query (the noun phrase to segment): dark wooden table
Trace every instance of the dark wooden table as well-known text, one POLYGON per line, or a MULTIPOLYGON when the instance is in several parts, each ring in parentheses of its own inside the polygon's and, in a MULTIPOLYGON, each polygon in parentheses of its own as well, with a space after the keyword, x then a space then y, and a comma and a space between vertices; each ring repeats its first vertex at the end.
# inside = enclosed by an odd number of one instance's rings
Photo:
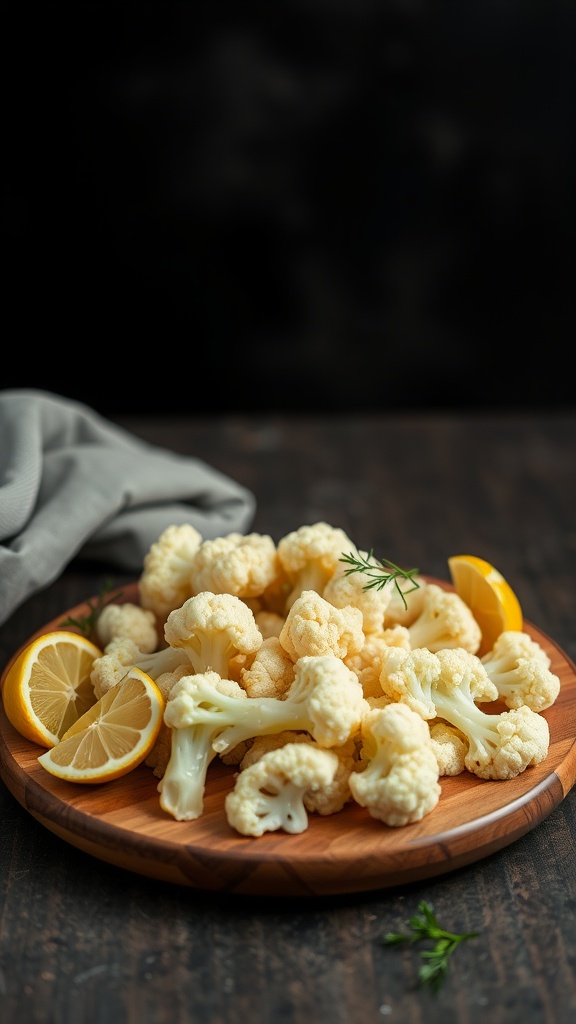
MULTIPOLYGON (((220 895, 150 879, 107 864, 72 847, 39 824, 0 783, 1 837, 0 866, 0 1019, 3 1024, 181 1024, 186 1021, 213 1024, 375 1024, 379 1021, 514 1024, 573 1024, 576 1017, 576 788, 536 827, 497 853, 440 877, 362 894, 306 899, 220 895), (437 995, 416 985, 417 955, 413 949, 386 949, 380 940, 388 930, 403 930, 422 899, 428 901, 449 931, 477 930, 480 936, 457 949, 443 988, 437 995)), ((124 419, 121 425, 153 443, 201 458, 253 489, 259 503, 253 529, 278 538, 300 525, 322 519, 344 528, 361 548, 448 580, 447 558, 453 553, 477 553, 497 566, 519 595, 526 618, 554 639, 573 662, 576 658, 576 418, 570 410, 551 414, 424 414, 312 417, 250 415, 218 418, 124 419)), ((27 601, 0 630, 0 665, 38 628, 68 608, 98 592, 109 567, 75 562, 47 589, 27 601)), ((129 578, 115 573, 118 586, 129 578)))

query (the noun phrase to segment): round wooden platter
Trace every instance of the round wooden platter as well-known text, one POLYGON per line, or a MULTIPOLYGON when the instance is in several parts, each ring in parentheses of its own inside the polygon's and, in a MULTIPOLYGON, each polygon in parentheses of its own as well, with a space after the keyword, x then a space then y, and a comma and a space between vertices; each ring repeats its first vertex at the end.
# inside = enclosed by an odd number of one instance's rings
MULTIPOLYGON (((233 787, 235 769, 215 759, 208 770, 203 814, 198 820, 179 823, 160 808, 156 777, 144 764, 119 780, 94 786, 76 785, 58 780, 43 769, 36 759, 44 750, 24 739, 13 729, 0 706, 0 775, 12 794, 35 819, 66 842, 108 863, 149 877, 199 889, 251 895, 316 896, 343 894, 389 888, 446 873, 488 856, 510 844, 543 821, 564 798, 576 781, 576 667, 556 643, 527 621, 523 628, 550 654, 552 671, 561 678, 561 691, 554 705, 543 713, 550 726, 551 742, 546 760, 510 781, 483 781, 468 773, 443 780, 439 805, 419 823, 394 829, 371 817, 367 810, 352 802, 332 816, 309 815, 309 827, 298 836, 275 831, 257 838, 240 836, 228 824, 224 809, 225 794, 233 787)), ((85 603, 67 611, 36 632, 34 636, 59 628, 65 616, 80 617, 90 609, 85 603)), ((125 588, 118 600, 138 602, 136 583, 125 588)), ((433 580, 450 590, 450 584, 433 580)), ((2 674, 3 681, 13 658, 2 674)))

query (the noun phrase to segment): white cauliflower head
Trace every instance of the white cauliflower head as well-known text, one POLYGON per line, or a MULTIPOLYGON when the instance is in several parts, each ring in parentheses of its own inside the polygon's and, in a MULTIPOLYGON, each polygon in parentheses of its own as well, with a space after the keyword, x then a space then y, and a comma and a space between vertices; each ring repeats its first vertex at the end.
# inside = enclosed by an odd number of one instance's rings
POLYGON ((307 716, 310 724, 308 730, 323 747, 341 746, 358 731, 367 707, 360 684, 355 674, 336 656, 330 654, 321 656, 303 656, 296 663, 294 681, 285 699, 296 704, 305 701, 307 716))
POLYGON ((437 715, 432 693, 432 688, 440 676, 440 665, 435 655, 426 648, 418 648, 413 651, 407 651, 401 647, 391 647, 384 651, 381 661, 380 682, 382 692, 392 702, 402 701, 425 719, 434 719, 437 715))
POLYGON ((162 625, 171 611, 179 606, 192 594, 191 571, 194 557, 202 541, 202 536, 191 524, 186 523, 168 526, 149 550, 144 559, 144 565, 138 583, 141 606, 153 611, 162 625))
POLYGON ((420 820, 437 805, 441 791, 438 764, 432 746, 428 726, 418 713, 401 703, 392 703, 380 709, 372 709, 366 715, 362 724, 363 749, 362 760, 367 762, 367 767, 362 771, 350 775, 349 784, 354 799, 374 817, 393 827, 403 826, 420 820))
POLYGON ((122 604, 108 604, 100 612, 96 620, 96 632, 101 648, 106 647, 113 638, 122 637, 132 639, 141 652, 148 653, 155 651, 158 645, 158 636, 155 612, 130 602, 126 602, 122 604))
POLYGON ((479 649, 481 641, 481 630, 470 609, 457 593, 445 590, 436 584, 429 583, 424 590, 422 608, 420 613, 408 627, 412 648, 426 647, 434 653, 441 649, 458 647, 475 654, 479 649))
POLYGON ((183 605, 170 613, 166 621, 164 634, 166 642, 172 647, 185 650, 196 672, 215 671, 224 679, 229 677, 228 662, 238 654, 253 654, 259 649, 263 638, 256 625, 252 611, 240 598, 231 594, 216 594, 209 592, 202 592, 186 600, 183 605))
MULTIPOLYGON (((338 767, 331 783, 317 789, 307 791, 304 795, 303 800, 306 810, 327 816, 338 812, 353 798, 348 783, 350 774, 358 769, 359 763, 358 749, 355 739, 351 738, 342 746, 330 748, 338 757, 338 767)), ((317 745, 315 740, 308 733, 287 730, 279 734, 256 737, 242 759, 240 765, 241 771, 255 763, 268 751, 277 749, 289 743, 306 743, 317 745)))
POLYGON ((343 554, 356 548, 344 530, 322 521, 309 525, 304 525, 284 536, 279 542, 277 548, 279 562, 291 585, 291 590, 286 599, 285 610, 286 613, 304 590, 313 590, 320 594, 334 573, 343 554))
POLYGON ((525 706, 498 714, 485 713, 477 703, 498 699, 498 691, 489 678, 480 658, 463 649, 443 649, 434 654, 424 648, 409 652, 391 648, 385 656, 381 678, 384 693, 394 700, 402 702, 429 721, 437 717, 449 723, 463 735, 468 745, 465 761, 466 768, 479 777, 494 779, 512 778, 527 767, 538 763, 548 754, 549 730, 545 719, 525 706))
POLYGON ((489 677, 485 667, 479 657, 462 648, 446 648, 437 652, 437 657, 440 668, 440 676, 438 682, 438 691, 443 692, 445 688, 453 689, 458 688, 472 700, 478 703, 491 702, 498 698, 498 692, 496 687, 489 677))
POLYGON ((494 721, 479 723, 477 728, 468 729, 469 749, 465 759, 466 768, 479 777, 487 779, 512 779, 529 767, 537 765, 543 761, 548 752, 550 736, 546 719, 526 706, 522 706, 496 715, 484 716, 494 721))
POLYGON ((209 591, 220 594, 229 593, 245 599, 255 598, 263 594, 274 581, 277 574, 276 547, 271 536, 254 532, 246 535, 235 531, 225 536, 204 541, 196 551, 192 568, 192 585, 194 593, 209 591))
POLYGON ((287 744, 266 753, 238 775, 234 788, 225 798, 225 809, 229 825, 244 836, 262 836, 264 832, 282 830, 292 834, 302 833, 308 826, 308 816, 304 801, 306 793, 314 793, 327 787, 332 783, 338 767, 337 754, 313 744, 296 742, 287 744))
POLYGON ((461 774, 466 768, 465 760, 469 747, 468 741, 460 731, 442 720, 435 720, 429 724, 432 746, 438 763, 440 776, 453 776, 461 774))
POLYGON ((495 686, 489 679, 479 658, 465 651, 446 649, 435 654, 441 666, 440 677, 433 687, 432 694, 438 716, 456 728, 465 736, 469 746, 465 759, 466 769, 481 778, 492 779, 511 779, 529 767, 540 763, 547 755, 549 744, 549 727, 544 717, 524 706, 497 714, 485 713, 476 701, 486 700, 489 687, 493 687, 494 699, 498 696, 495 686), (486 674, 487 685, 482 682, 482 673, 486 674))
POLYGON ((240 669, 240 683, 249 696, 282 698, 288 691, 294 679, 295 671, 294 663, 282 646, 277 637, 270 637, 262 642, 249 667, 240 669))
POLYGON ((331 654, 343 659, 360 651, 364 645, 365 637, 362 627, 362 614, 360 610, 351 606, 337 608, 314 591, 305 589, 293 604, 287 616, 279 636, 280 643, 294 661, 303 656, 331 654))
POLYGON ((550 671, 550 658, 541 646, 526 633, 521 631, 504 631, 498 637, 492 650, 485 655, 481 659, 488 675, 496 687, 500 697, 508 708, 517 708, 525 705, 538 713, 551 706, 558 697, 561 685, 559 677, 550 671))

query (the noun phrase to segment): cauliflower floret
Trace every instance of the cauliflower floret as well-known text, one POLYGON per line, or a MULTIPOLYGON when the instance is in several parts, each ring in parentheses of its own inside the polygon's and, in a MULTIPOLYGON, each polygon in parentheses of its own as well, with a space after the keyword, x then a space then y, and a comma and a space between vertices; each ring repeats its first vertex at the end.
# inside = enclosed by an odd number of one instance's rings
POLYGON ((202 536, 190 523, 167 526, 149 550, 144 559, 143 570, 138 581, 140 601, 143 608, 152 610, 156 614, 158 622, 163 625, 169 613, 192 595, 191 570, 194 557, 202 541, 202 536))
POLYGON ((101 657, 94 659, 90 676, 96 698, 100 699, 107 691, 117 684, 130 668, 137 667, 145 672, 155 681, 164 673, 173 671, 180 665, 186 665, 190 672, 191 664, 186 652, 169 647, 150 653, 142 652, 131 638, 115 637, 106 646, 101 657))
MULTIPOLYGON (((391 578, 381 589, 372 585, 372 578, 365 572, 349 573, 345 563, 340 562, 322 592, 323 598, 338 608, 353 606, 361 611, 363 619, 363 630, 365 634, 377 633, 383 631, 385 612, 396 589, 395 581, 391 578)), ((365 552, 358 552, 364 561, 375 566, 380 564, 374 557, 365 552)))
MULTIPOLYGON (((473 704, 461 714, 460 709, 451 708, 449 712, 453 723, 466 735, 469 742, 469 750, 465 759, 466 769, 481 778, 492 779, 512 779, 529 767, 541 763, 547 755, 550 741, 548 722, 541 716, 525 706, 509 710, 498 715, 486 715, 473 704)), ((439 703, 439 713, 447 718, 448 714, 444 706, 439 703)))
POLYGON ((171 707, 176 694, 186 701, 186 719, 189 724, 205 725, 213 730, 212 748, 219 754, 226 753, 240 743, 258 736, 291 730, 308 732, 324 747, 341 746, 359 730, 362 717, 367 709, 358 680, 339 658, 330 655, 321 657, 308 657, 300 659, 296 666, 294 682, 283 699, 272 697, 249 697, 241 687, 242 700, 211 685, 209 673, 184 677, 171 692, 164 716, 167 722, 172 714, 171 707))
MULTIPOLYGON (((330 784, 315 791, 309 791, 304 796, 304 804, 307 810, 326 816, 339 812, 352 797, 348 782, 351 773, 359 768, 359 757, 355 739, 351 738, 341 746, 331 748, 338 758, 338 765, 334 778, 330 784)), ((316 745, 312 737, 306 732, 286 731, 278 734, 256 737, 240 764, 241 771, 253 764, 270 750, 278 748, 288 743, 309 743, 316 745)))
POLYGON ((508 708, 517 708, 524 705, 536 712, 540 712, 550 707, 556 700, 560 691, 560 678, 550 671, 550 659, 542 647, 525 632, 519 631, 504 631, 497 639, 492 650, 481 658, 488 675, 497 688, 499 695, 508 708))
POLYGON ((440 666, 434 655, 426 648, 420 648, 410 652, 399 647, 387 649, 383 654, 380 671, 380 684, 383 694, 392 702, 402 701, 426 720, 436 718, 436 710, 432 696, 432 687, 440 673, 440 666))
POLYGON ((286 614, 304 590, 312 590, 321 595, 326 585, 336 569, 343 552, 354 550, 354 544, 342 529, 321 521, 310 525, 304 525, 284 536, 278 543, 277 550, 279 562, 291 585, 291 589, 285 601, 284 611, 286 614))
POLYGON ((456 728, 464 735, 469 746, 465 759, 465 767, 480 778, 495 779, 513 778, 530 766, 538 764, 546 757, 549 745, 549 726, 543 717, 525 706, 497 714, 487 714, 475 703, 497 698, 497 689, 490 680, 480 659, 465 649, 442 649, 435 654, 428 652, 424 670, 419 676, 422 651, 404 652, 399 649, 390 649, 386 656, 382 674, 383 689, 386 693, 388 685, 396 691, 396 698, 429 720, 437 716, 456 728), (389 676, 386 661, 402 656, 403 661, 389 676), (430 704, 435 710, 435 715, 430 713, 430 704))
POLYGON ((280 642, 293 661, 305 655, 315 655, 332 654, 342 659, 361 651, 366 638, 362 629, 362 614, 359 609, 350 606, 340 609, 335 607, 314 591, 306 590, 296 600, 289 611, 279 637, 280 642))
POLYGON ((355 675, 336 657, 332 655, 301 657, 296 664, 294 681, 283 699, 271 698, 250 698, 250 711, 245 721, 228 729, 217 738, 216 745, 217 750, 223 750, 248 736, 253 736, 290 729, 309 732, 321 745, 327 747, 340 746, 358 731, 366 706, 360 685, 355 675))
POLYGON ((216 715, 212 721, 197 721, 195 698, 198 690, 205 686, 211 693, 220 695, 221 699, 247 703, 247 695, 237 683, 223 679, 215 672, 209 671, 201 674, 183 676, 170 691, 164 713, 164 723, 170 730, 170 756, 158 786, 161 808, 178 820, 194 820, 202 814, 207 770, 216 755, 213 745, 213 741, 221 726, 216 715))
POLYGON ((172 647, 182 649, 186 652, 196 672, 215 671, 224 679, 229 677, 229 661, 238 654, 253 654, 259 649, 263 638, 256 625, 253 613, 241 599, 231 594, 214 594, 210 592, 202 592, 186 600, 181 607, 173 610, 166 621, 164 634, 166 642, 172 647))
POLYGON ((96 632, 101 648, 104 649, 112 639, 119 637, 128 638, 134 641, 141 652, 150 653, 157 649, 159 641, 155 613, 131 602, 127 602, 123 604, 107 604, 99 614, 96 621, 96 632))
POLYGON ((294 663, 282 646, 277 637, 270 637, 262 642, 249 667, 240 669, 240 684, 250 697, 276 697, 281 698, 286 694, 293 682, 295 673, 294 663))
POLYGON ((367 767, 362 771, 350 775, 349 784, 354 799, 362 806, 367 808, 371 816, 390 826, 402 826, 419 821, 437 805, 441 791, 438 764, 432 747, 429 730, 425 721, 405 704, 390 704, 381 709, 373 709, 366 714, 362 724, 362 759, 367 761, 367 767))
POLYGON ((343 659, 346 665, 353 670, 358 677, 365 697, 382 697, 383 693, 380 681, 380 674, 384 655, 390 646, 401 646, 406 650, 410 650, 408 631, 403 627, 398 626, 384 631, 380 634, 368 634, 362 648, 358 653, 348 656, 343 659))
POLYGON ((192 581, 193 593, 208 591, 218 594, 228 593, 244 599, 257 598, 272 584, 276 577, 276 547, 271 536, 254 532, 246 535, 235 531, 225 536, 203 541, 195 555, 192 568, 192 581))
MULTIPOLYGON (((389 697, 391 701, 403 701, 424 718, 431 719, 436 718, 435 690, 441 674, 442 662, 427 648, 418 648, 409 652, 402 648, 390 648, 384 653, 381 664, 380 681, 383 693, 389 697)), ((496 688, 489 678, 479 658, 462 649, 455 649, 455 654, 452 660, 454 674, 460 683, 463 679, 469 688, 472 700, 479 702, 496 700, 498 695, 496 688)))
POLYGON ((305 795, 327 787, 333 780, 338 767, 338 757, 334 752, 306 743, 289 743, 279 748, 267 752, 256 762, 239 774, 233 790, 225 797, 225 809, 228 821, 232 828, 246 836, 262 836, 264 832, 282 830, 292 834, 302 833, 308 826, 308 817, 304 801, 305 795))
POLYGON ((408 628, 412 648, 427 648, 434 653, 441 649, 452 648, 462 648, 474 654, 478 651, 481 641, 481 630, 470 609, 456 592, 446 591, 436 584, 429 583, 425 589, 423 607, 420 613, 408 628))
POLYGON ((462 773, 466 769, 465 760, 469 747, 468 743, 464 735, 457 729, 442 720, 435 720, 429 724, 432 746, 438 763, 440 776, 454 776, 462 773))

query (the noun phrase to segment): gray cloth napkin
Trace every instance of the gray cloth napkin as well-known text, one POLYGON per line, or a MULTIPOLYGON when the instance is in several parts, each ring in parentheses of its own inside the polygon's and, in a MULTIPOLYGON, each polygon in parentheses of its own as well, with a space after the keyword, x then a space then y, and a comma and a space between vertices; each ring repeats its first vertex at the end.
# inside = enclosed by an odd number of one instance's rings
POLYGON ((24 600, 57 578, 74 556, 106 562, 139 575, 146 552, 167 526, 189 522, 206 540, 235 531, 246 533, 254 516, 256 504, 252 492, 197 458, 186 457, 147 443, 101 417, 87 405, 47 392, 33 389, 0 390, 0 626, 24 600))

